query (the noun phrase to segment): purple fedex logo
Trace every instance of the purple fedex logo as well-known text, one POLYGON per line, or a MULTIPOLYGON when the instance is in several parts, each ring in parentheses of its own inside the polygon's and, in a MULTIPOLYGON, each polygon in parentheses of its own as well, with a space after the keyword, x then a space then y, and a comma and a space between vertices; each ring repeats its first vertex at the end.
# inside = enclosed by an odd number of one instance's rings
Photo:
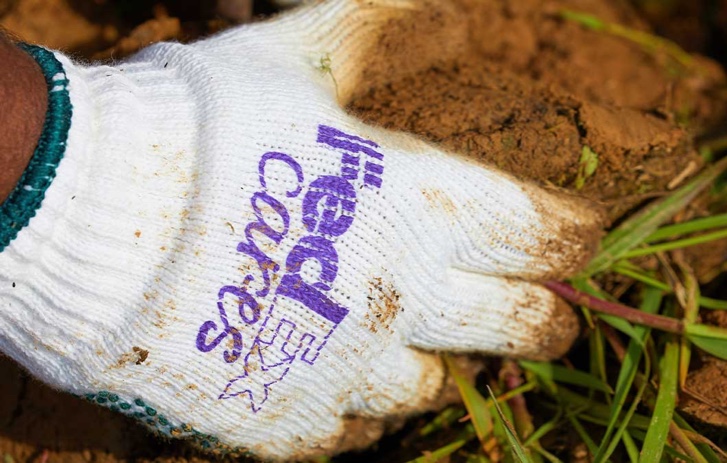
POLYGON ((349 313, 349 309, 339 303, 331 293, 339 268, 339 260, 335 245, 337 240, 347 232, 355 220, 357 189, 354 185, 361 177, 365 188, 380 189, 384 169, 383 158, 376 143, 320 124, 316 141, 341 155, 341 174, 321 176, 310 182, 302 199, 302 223, 293 225, 287 207, 267 189, 266 167, 275 163, 291 171, 297 180, 295 186, 284 193, 285 197, 298 199, 304 190, 305 178, 302 166, 289 154, 269 151, 261 156, 258 166, 260 190, 252 195, 250 203, 256 218, 245 226, 245 238, 237 244, 237 251, 253 259, 257 267, 255 272, 247 275, 240 285, 224 285, 218 292, 217 306, 219 321, 207 320, 200 326, 196 340, 197 350, 204 352, 214 351, 225 341, 222 357, 225 362, 233 364, 243 359, 239 374, 229 379, 218 399, 248 397, 253 412, 259 411, 268 398, 275 384, 281 382, 295 365, 313 365, 336 329, 349 313), (254 238, 262 236, 279 245, 292 226, 301 228, 304 232, 283 262, 276 262, 262 250, 254 238), (260 326, 253 340, 244 341, 239 325, 260 326), (223 301, 227 295, 237 299, 237 314, 229 317, 223 301), (273 226, 265 218, 263 210, 265 206, 277 216, 273 226), (272 302, 265 308, 258 301, 272 293, 272 302), (261 288, 255 291, 248 290, 254 280, 261 288))

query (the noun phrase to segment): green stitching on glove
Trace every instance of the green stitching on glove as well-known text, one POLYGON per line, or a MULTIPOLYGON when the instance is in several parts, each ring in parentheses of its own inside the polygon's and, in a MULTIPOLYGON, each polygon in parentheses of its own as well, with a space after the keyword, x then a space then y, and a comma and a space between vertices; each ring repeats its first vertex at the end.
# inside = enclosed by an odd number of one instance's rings
POLYGON ((41 136, 29 164, 15 188, 5 202, 0 205, 0 253, 15 238, 20 230, 27 225, 40 207, 46 192, 56 174, 56 169, 65 152, 66 142, 71 123, 72 107, 67 87, 69 82, 62 66, 53 53, 40 47, 20 43, 19 47, 29 54, 37 61, 43 72, 48 88, 48 107, 41 136))
POLYGON ((251 456, 250 452, 246 449, 238 447, 232 447, 219 442, 218 438, 208 434, 201 433, 188 424, 182 423, 178 425, 171 424, 169 420, 139 398, 129 401, 123 400, 116 394, 106 391, 101 391, 95 394, 91 393, 79 396, 91 402, 140 421, 157 434, 169 438, 184 438, 190 440, 199 447, 205 450, 219 455, 242 456, 251 456))

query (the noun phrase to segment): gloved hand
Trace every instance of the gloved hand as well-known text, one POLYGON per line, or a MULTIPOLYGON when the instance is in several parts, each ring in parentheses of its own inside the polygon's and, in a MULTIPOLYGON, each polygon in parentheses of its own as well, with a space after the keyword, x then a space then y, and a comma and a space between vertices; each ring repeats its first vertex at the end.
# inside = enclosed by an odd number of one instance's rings
MULTIPOLYGON (((189 46, 170 43, 155 45, 114 66, 82 66, 59 53, 30 49, 44 69, 51 91, 46 131, 27 174, 2 210, 6 226, 0 235, 0 348, 45 382, 137 418, 164 435, 190 438, 221 451, 247 450, 262 458, 285 459, 332 453, 352 445, 345 434, 350 423, 367 423, 356 437, 367 443, 379 437, 385 422, 432 408, 446 376, 437 351, 488 353, 535 359, 558 358, 577 335, 577 319, 568 306, 535 282, 570 275, 587 261, 599 236, 599 219, 582 202, 529 185, 408 136, 370 127, 341 109, 377 61, 370 48, 382 43, 391 25, 433 7, 425 2, 330 0, 267 22, 239 28, 189 46)), ((401 58, 391 69, 416 62, 401 58)))

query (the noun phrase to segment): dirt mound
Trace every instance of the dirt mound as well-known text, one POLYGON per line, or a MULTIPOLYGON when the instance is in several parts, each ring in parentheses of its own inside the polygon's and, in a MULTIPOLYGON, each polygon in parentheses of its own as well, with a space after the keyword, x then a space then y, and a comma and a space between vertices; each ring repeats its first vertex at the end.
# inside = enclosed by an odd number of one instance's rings
MULTIPOLYGON (((462 19, 469 22, 468 46, 449 61, 393 80, 357 95, 349 104, 350 111, 363 119, 388 128, 415 133, 447 149, 464 154, 525 178, 549 185, 575 190, 587 197, 607 203, 613 219, 645 199, 674 188, 699 169, 702 161, 694 148, 693 137, 715 125, 724 113, 724 99, 713 98, 726 82, 719 66, 697 57, 692 69, 674 67, 667 57, 647 51, 628 40, 589 30, 562 17, 557 13, 569 7, 568 2, 552 3, 544 7, 537 1, 462 1, 462 19), (591 178, 583 174, 582 157, 585 146, 598 163, 591 178)), ((588 11, 604 21, 617 21, 636 28, 644 27, 628 9, 619 9, 614 2, 589 2, 588 11)))
MULTIPOLYGON (((715 126, 725 116, 724 75, 719 65, 695 56, 689 65, 676 62, 662 50, 649 50, 629 40, 586 28, 560 16, 562 8, 573 8, 641 31, 648 28, 626 4, 604 0, 558 1, 544 3, 538 0, 457 0, 454 13, 467 38, 457 52, 411 74, 387 74, 391 68, 371 69, 349 102, 349 110, 370 123, 411 132, 451 150, 488 163, 521 177, 559 188, 566 188, 607 204, 613 219, 642 201, 673 189, 698 170, 703 161, 694 148, 694 138, 715 126)), ((184 444, 160 442, 126 419, 67 395, 55 392, 29 378, 9 360, 0 358, 0 455, 9 454, 17 461, 53 461, 74 462, 155 461, 162 462, 207 461, 184 444)), ((23 38, 93 56, 113 56, 133 50, 140 42, 173 38, 180 39, 216 28, 206 20, 193 27, 175 21, 174 12, 156 11, 157 17, 136 30, 112 14, 121 1, 76 1, 0 0, 0 23, 23 38)), ((383 60, 393 51, 384 47, 373 51, 383 60)), ((440 20, 438 11, 430 11, 433 24, 440 20)))

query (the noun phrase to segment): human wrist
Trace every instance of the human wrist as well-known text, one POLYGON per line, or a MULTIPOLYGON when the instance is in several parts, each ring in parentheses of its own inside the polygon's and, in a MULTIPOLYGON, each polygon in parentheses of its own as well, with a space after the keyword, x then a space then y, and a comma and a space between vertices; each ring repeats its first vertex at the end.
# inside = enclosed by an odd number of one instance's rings
MULTIPOLYGON (((4 249, 30 221, 44 200, 45 193, 55 177, 56 169, 65 152, 72 110, 67 88, 67 80, 63 67, 52 52, 36 46, 20 44, 17 51, 25 55, 24 59, 33 62, 32 66, 38 69, 43 82, 41 123, 34 119, 37 114, 24 116, 23 110, 33 112, 39 109, 37 90, 30 93, 29 102, 22 104, 18 118, 24 121, 25 129, 19 128, 15 135, 17 142, 15 154, 10 150, 10 156, 15 156, 15 160, 8 163, 16 170, 9 175, 12 188, 4 202, 0 203, 0 252, 4 249), (40 125, 41 130, 34 126, 40 125)), ((20 92, 19 96, 23 99, 24 93, 20 92)))
POLYGON ((8 197, 14 188, 33 154, 42 130, 47 106, 47 86, 41 70, 34 60, 0 33, 0 59, 4 65, 0 68, 0 100, 2 107, 0 114, 0 164, 0 204, 8 197))
MULTIPOLYGON (((127 312, 126 307, 141 303, 146 286, 162 266, 174 262, 188 198, 196 186, 191 166, 194 158, 195 125, 191 115, 193 104, 187 85, 178 78, 174 50, 181 45, 156 45, 157 62, 147 54, 115 66, 84 66, 57 52, 49 52, 60 64, 72 111, 63 157, 56 165, 53 180, 45 192, 42 205, 0 255, 0 282, 12 282, 13 303, 5 307, 0 322, 8 321, 5 340, 0 340, 0 350, 24 364, 32 373, 55 386, 76 392, 88 392, 81 386, 70 384, 48 372, 43 365, 63 361, 76 374, 84 376, 82 365, 74 361, 107 338, 113 339, 127 312), (55 314, 72 313, 73 323, 48 322, 42 314, 55 314), (31 359, 24 350, 28 339, 41 339, 31 359), (102 298, 109 310, 100 315, 87 307, 95 307, 102 298), (78 326, 96 326, 94 330, 77 331, 78 326)), ((96 366, 85 362, 87 369, 91 370, 96 366)))

